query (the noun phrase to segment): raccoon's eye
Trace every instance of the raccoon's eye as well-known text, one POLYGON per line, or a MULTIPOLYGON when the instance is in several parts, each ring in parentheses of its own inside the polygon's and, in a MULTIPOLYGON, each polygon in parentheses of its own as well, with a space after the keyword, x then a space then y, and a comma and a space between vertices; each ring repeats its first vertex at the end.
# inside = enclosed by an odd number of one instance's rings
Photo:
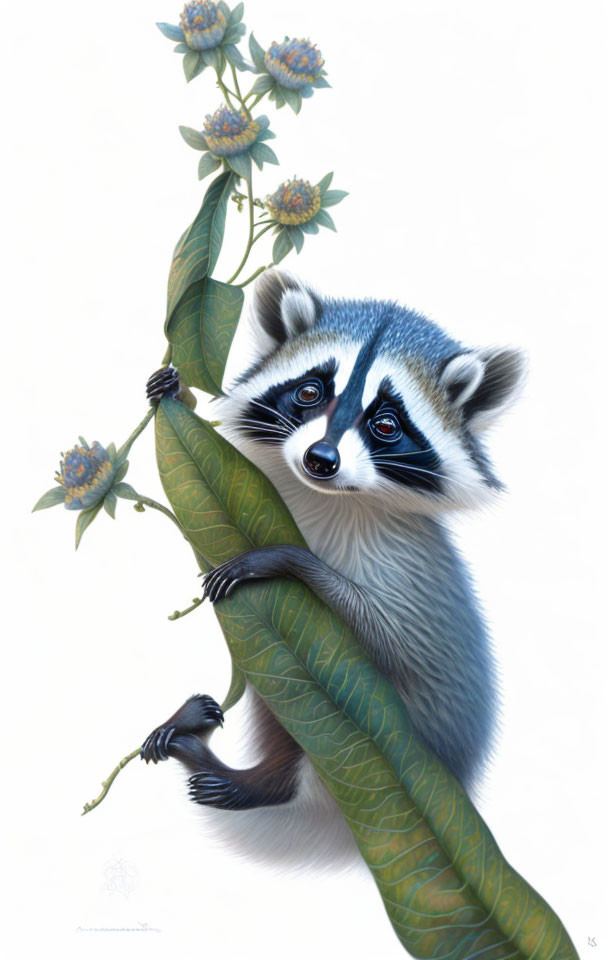
POLYGON ((314 378, 299 385, 292 394, 293 399, 298 406, 306 407, 314 405, 318 403, 323 399, 324 390, 322 382, 314 378))
POLYGON ((376 438, 384 441, 393 442, 399 439, 402 434, 401 426, 395 414, 387 412, 375 416, 369 422, 369 426, 372 433, 376 438))

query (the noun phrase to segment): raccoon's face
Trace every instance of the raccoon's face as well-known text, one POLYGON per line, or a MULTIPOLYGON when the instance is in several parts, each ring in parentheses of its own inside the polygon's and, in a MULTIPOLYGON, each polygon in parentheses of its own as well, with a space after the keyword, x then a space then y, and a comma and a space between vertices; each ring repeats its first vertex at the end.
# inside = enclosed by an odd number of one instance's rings
MULTIPOLYGON (((498 485, 476 435, 510 399, 524 372, 522 357, 514 350, 462 351, 433 364, 414 351, 392 350, 386 325, 376 323, 372 334, 364 319, 370 303, 344 305, 358 311, 352 322, 328 323, 323 320, 326 305, 294 279, 270 270, 256 288, 254 315, 260 360, 241 378, 221 403, 222 420, 231 438, 272 477, 281 467, 321 494, 372 496, 411 512, 434 513, 448 508, 478 505, 498 485)), ((442 335, 432 323, 416 319, 429 325, 425 336, 442 335)))

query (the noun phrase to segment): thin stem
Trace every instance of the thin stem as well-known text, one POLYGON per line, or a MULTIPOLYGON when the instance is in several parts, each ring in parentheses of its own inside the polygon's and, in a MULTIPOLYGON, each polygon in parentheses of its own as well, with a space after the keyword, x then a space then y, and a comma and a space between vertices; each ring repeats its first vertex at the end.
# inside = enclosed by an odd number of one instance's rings
POLYGON ((133 759, 141 753, 139 747, 123 758, 120 762, 114 769, 106 780, 102 782, 102 790, 98 797, 90 802, 85 804, 83 810, 82 815, 86 814, 100 804, 107 794, 113 782, 121 770, 133 759))
POLYGON ((251 178, 247 180, 247 197, 249 209, 249 233, 246 248, 242 259, 236 270, 228 280, 227 283, 232 283, 240 273, 244 266, 247 260, 253 244, 253 236, 255 224, 254 221, 254 209, 252 183, 251 178))
MULTIPOLYGON (((272 221, 269 225, 264 227, 259 233, 255 235, 252 242, 252 246, 267 232, 275 225, 272 221)), ((257 223, 256 226, 260 226, 257 223)))
POLYGON ((267 269, 271 268, 274 264, 270 264, 263 266, 259 267, 247 280, 241 283, 234 285, 243 288, 254 280, 263 272, 267 269))
POLYGON ((154 509, 162 513, 170 519, 178 528, 183 535, 182 529, 177 519, 171 510, 170 510, 162 504, 150 498, 138 495, 134 508, 140 512, 144 512, 144 506, 154 509))
POLYGON ((154 408, 151 407, 141 422, 131 434, 125 443, 118 449, 117 457, 121 457, 125 458, 128 454, 134 442, 144 430, 154 415, 154 408))
POLYGON ((230 98, 229 92, 222 80, 221 74, 217 68, 216 70, 217 82, 218 86, 223 94, 226 101, 228 105, 231 109, 234 109, 234 106, 230 98))
POLYGON ((236 96, 250 119, 251 119, 251 115, 250 111, 245 102, 242 96, 238 80, 237 72, 233 63, 230 61, 230 67, 236 92, 235 96, 236 96))
POLYGON ((245 109, 253 110, 257 104, 264 96, 266 94, 260 94, 254 95, 253 91, 250 91, 250 93, 246 95, 243 102, 245 106, 247 101, 250 97, 255 96, 254 100, 250 107, 245 109))
POLYGON ((173 621, 183 617, 194 610, 204 602, 204 597, 194 598, 193 599, 192 605, 181 611, 177 610, 172 614, 168 616, 169 621, 173 621))

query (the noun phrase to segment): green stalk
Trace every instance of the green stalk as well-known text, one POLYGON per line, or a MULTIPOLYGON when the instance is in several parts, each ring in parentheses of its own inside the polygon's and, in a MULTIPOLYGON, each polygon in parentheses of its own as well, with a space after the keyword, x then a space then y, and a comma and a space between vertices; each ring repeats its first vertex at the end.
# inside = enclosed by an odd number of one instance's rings
POLYGON ((154 509, 162 513, 170 519, 178 528, 182 532, 181 528, 174 514, 167 507, 151 498, 138 495, 134 508, 140 512, 144 512, 144 506, 154 509))
POLYGON ((234 109, 234 105, 230 98, 230 94, 228 90, 223 82, 221 75, 218 69, 216 68, 217 83, 228 105, 232 109, 234 109))
POLYGON ((117 453, 117 458, 126 458, 134 442, 144 430, 154 415, 154 409, 152 406, 140 423, 132 433, 127 440, 120 448, 117 453))
POLYGON ((113 782, 121 770, 133 759, 140 754, 140 749, 139 747, 123 758, 114 769, 106 780, 102 782, 102 790, 98 797, 90 802, 85 804, 83 810, 82 815, 86 814, 100 804, 107 794, 113 782))
POLYGON ((272 264, 259 267, 246 281, 235 285, 241 288, 243 288, 254 280, 263 272, 267 269, 271 268, 274 265, 272 264))
POLYGON ((247 244, 242 260, 236 270, 228 280, 228 284, 232 283, 240 273, 244 266, 247 260, 253 244, 253 237, 255 224, 254 221, 254 209, 253 198, 252 181, 251 178, 247 180, 247 195, 249 210, 249 232, 247 244))
POLYGON ((235 68, 234 64, 230 63, 230 67, 233 78, 234 85, 236 90, 236 96, 246 113, 249 119, 251 119, 251 114, 249 109, 246 105, 245 101, 242 96, 238 80, 237 72, 235 68))

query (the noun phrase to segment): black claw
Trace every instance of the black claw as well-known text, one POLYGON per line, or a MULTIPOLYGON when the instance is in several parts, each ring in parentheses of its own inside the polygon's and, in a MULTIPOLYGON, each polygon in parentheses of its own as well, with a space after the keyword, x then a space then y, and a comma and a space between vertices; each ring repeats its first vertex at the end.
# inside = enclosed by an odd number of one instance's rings
POLYGON ((175 367, 167 366, 156 371, 148 380, 146 386, 146 394, 147 398, 151 403, 158 402, 164 397, 176 398, 180 389, 179 371, 175 367))

